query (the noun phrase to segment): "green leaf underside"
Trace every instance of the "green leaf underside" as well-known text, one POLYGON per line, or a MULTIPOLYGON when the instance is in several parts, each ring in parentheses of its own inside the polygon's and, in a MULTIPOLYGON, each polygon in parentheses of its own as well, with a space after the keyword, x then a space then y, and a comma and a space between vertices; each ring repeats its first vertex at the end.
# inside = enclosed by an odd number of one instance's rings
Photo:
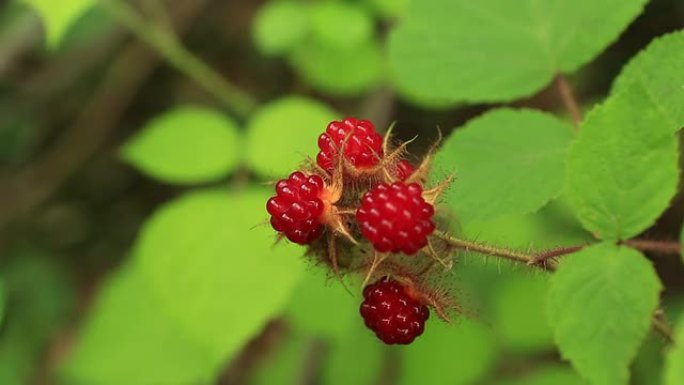
POLYGON ((48 46, 54 48, 59 45, 61 41, 71 27, 89 8, 95 4, 95 0, 23 0, 32 6, 42 17, 46 32, 48 46))
POLYGON ((105 284, 81 332, 72 355, 62 368, 63 376, 78 383, 98 385, 116 385, 120 384, 141 385, 155 384, 162 385, 180 385, 193 383, 208 382, 215 377, 222 364, 222 357, 192 341, 176 321, 167 315, 136 266, 128 266, 113 277, 105 284))
POLYGON ((180 107, 167 112, 146 124, 122 149, 123 158, 149 176, 168 183, 191 184, 215 181, 229 174, 238 164, 240 157, 239 136, 236 123, 217 111, 199 107, 180 107))
POLYGON ((667 122, 670 130, 677 130, 684 126, 684 71, 682 71, 682 63, 684 63, 684 31, 680 31, 657 38, 645 49, 637 55, 626 65, 614 83, 611 93, 614 95, 629 91, 633 88, 648 97, 650 104, 657 108, 667 122))
POLYGON ((267 191, 251 189, 240 194, 229 194, 218 191, 203 191, 189 194, 164 206, 152 216, 144 226, 135 247, 135 253, 141 268, 150 282, 150 287, 168 313, 175 318, 193 341, 227 361, 253 336, 262 329, 267 321, 278 313, 288 301, 302 270, 302 263, 297 259, 302 252, 300 248, 285 242, 274 246, 275 236, 272 229, 265 224, 267 216, 264 205, 270 195, 267 191))
POLYGON ((679 320, 679 322, 675 332, 675 338, 676 344, 667 354, 665 372, 665 385, 679 385, 684 383, 684 318, 679 320))
POLYGON ((274 101, 265 106, 254 115, 249 123, 246 148, 247 158, 250 168, 262 176, 267 177, 285 177, 298 168, 307 156, 315 160, 318 151, 317 142, 318 136, 324 132, 331 121, 337 119, 338 114, 327 106, 316 101, 300 97, 291 96, 274 101))
POLYGON ((264 4, 259 10, 253 23, 253 28, 252 35, 257 47, 262 53, 270 55, 283 54, 290 51, 300 43, 306 36, 310 29, 310 21, 309 8, 306 4, 294 1, 272 1, 264 4))
POLYGON ((590 112, 581 128, 579 138, 571 148, 568 158, 568 195, 570 202, 586 229, 607 240, 627 239, 638 234, 652 225, 665 209, 676 192, 678 181, 678 142, 668 119, 639 85, 634 85, 625 92, 611 97, 603 104, 590 112))
POLYGON ((454 324, 447 324, 435 318, 427 321, 425 333, 410 345, 401 348, 402 352, 402 363, 399 381, 400 385, 426 384, 437 385, 446 384, 455 385, 475 383, 491 370, 496 361, 496 349, 494 337, 489 329, 477 322, 459 318, 454 324))
POLYGON ((545 86, 557 72, 571 73, 590 61, 611 43, 641 11, 647 0, 559 0, 555 1, 539 0, 512 1, 506 0, 426 0, 412 2, 404 20, 392 33, 389 44, 389 58, 396 85, 401 92, 409 96, 439 100, 478 102, 510 101, 533 93, 545 86))
POLYGON ((650 328, 652 315, 658 305, 661 284, 651 263, 636 250, 605 243, 601 243, 587 248, 563 260, 553 278, 548 300, 548 314, 556 342, 564 358, 568 359, 579 373, 594 385, 622 385, 627 383, 629 376, 629 367, 650 328))
POLYGON ((471 121, 448 138, 442 146, 435 158, 435 174, 440 177, 455 173, 456 179, 445 195, 445 202, 454 210, 460 222, 491 219, 508 215, 524 214, 538 210, 561 191, 564 181, 566 153, 572 139, 571 126, 548 114, 532 110, 497 109, 471 121))

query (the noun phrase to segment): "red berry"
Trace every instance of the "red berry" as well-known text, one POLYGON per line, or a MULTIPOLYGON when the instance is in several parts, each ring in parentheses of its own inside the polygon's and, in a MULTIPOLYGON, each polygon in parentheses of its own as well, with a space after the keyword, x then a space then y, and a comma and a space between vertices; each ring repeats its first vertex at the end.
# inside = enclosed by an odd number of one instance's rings
POLYGON ((410 344, 414 339, 422 334, 424 330, 425 323, 429 317, 429 309, 407 291, 405 286, 396 281, 387 278, 383 278, 378 281, 365 287, 363 292, 364 300, 360 308, 360 312, 368 328, 375 332, 376 336, 387 344, 410 344))
POLYGON ((310 244, 322 234, 324 228, 322 218, 326 207, 321 197, 325 188, 323 179, 317 175, 308 176, 298 171, 293 173, 286 179, 279 181, 276 185, 276 196, 269 199, 267 203, 267 210, 271 216, 271 225, 276 231, 281 232, 292 242, 300 244, 310 244))
POLYGON ((317 157, 317 162, 320 167, 332 173, 337 165, 337 157, 338 149, 342 149, 345 158, 354 166, 360 169, 369 168, 377 165, 380 159, 383 155, 383 140, 381 136, 376 133, 374 125, 369 120, 360 120, 350 117, 340 121, 333 121, 328 125, 325 133, 321 134, 318 140, 318 144, 320 151, 317 157))
POLYGON ((363 196, 361 204, 357 211, 356 216, 363 236, 371 242, 377 251, 397 253, 402 252, 408 255, 414 254, 428 243, 428 236, 436 229, 432 219, 434 212, 434 207, 422 198, 422 188, 417 183, 406 184, 402 182, 396 182, 391 185, 382 183, 370 190, 363 196))
POLYGON ((406 160, 401 160, 397 165, 396 171, 396 175, 399 180, 401 181, 405 181, 415 172, 415 168, 414 167, 411 163, 406 160))

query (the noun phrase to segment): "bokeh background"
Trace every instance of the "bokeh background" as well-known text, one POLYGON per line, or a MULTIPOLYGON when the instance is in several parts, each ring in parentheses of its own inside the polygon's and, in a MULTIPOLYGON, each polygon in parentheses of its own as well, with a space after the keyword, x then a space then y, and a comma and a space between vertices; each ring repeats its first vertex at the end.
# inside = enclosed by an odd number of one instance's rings
MULTIPOLYGON (((0 384, 132 385, 201 384, 583 384, 582 380, 559 358, 545 314, 546 275, 475 255, 459 255, 453 273, 452 289, 467 314, 450 326, 431 318, 425 335, 410 347, 385 347, 365 329, 357 312, 359 301, 301 256, 301 249, 285 244, 272 248, 273 235, 264 224, 269 182, 286 175, 303 155, 315 155, 315 138, 330 120, 348 115, 369 118, 382 130, 396 121, 395 135, 404 141, 418 136, 409 147, 416 161, 438 136, 438 126, 445 135, 492 105, 450 105, 398 92, 387 72, 386 38, 407 7, 404 0, 273 1, 241 0, 151 0, 91 4, 63 29, 47 28, 33 1, 0 2, 0 384), (171 134, 154 137, 158 127, 172 127, 171 134)), ((569 79, 585 110, 604 97, 621 66, 655 37, 684 27, 684 3, 680 0, 652 0, 616 43, 569 79)), ((452 226, 454 230, 483 241, 529 249, 575 244, 589 239, 561 198, 535 214, 452 226)), ((684 275, 679 257, 649 254, 667 288, 663 305, 671 320, 684 308, 684 275)), ((652 334, 632 367, 633 384, 659 385, 665 343, 652 334)), ((677 240, 684 208, 680 196, 646 237, 677 240)), ((557 90, 552 86, 511 106, 540 108, 568 117, 557 90)), ((69 2, 45 0, 56 19, 69 2)))

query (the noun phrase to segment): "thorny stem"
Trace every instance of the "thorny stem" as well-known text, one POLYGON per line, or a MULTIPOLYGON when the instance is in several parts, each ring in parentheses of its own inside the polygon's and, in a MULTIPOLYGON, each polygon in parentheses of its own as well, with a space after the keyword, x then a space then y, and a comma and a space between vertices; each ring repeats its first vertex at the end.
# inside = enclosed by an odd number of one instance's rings
POLYGON ((574 123, 576 128, 578 128, 583 119, 581 110, 578 103, 571 86, 567 79, 564 75, 559 73, 556 77, 555 82, 556 87, 566 108, 569 112, 572 117, 574 123))
POLYGON ((525 253, 505 248, 496 247, 479 243, 459 239, 442 232, 435 232, 435 236, 441 239, 451 246, 469 252, 474 252, 486 255, 494 256, 525 264, 532 265, 536 259, 535 255, 525 253))
POLYGON ((148 21, 144 18, 129 4, 121 0, 101 0, 115 18, 130 30, 140 39, 147 43, 179 70, 184 73, 235 113, 245 118, 256 108, 256 103, 251 96, 238 88, 209 66, 201 59, 186 49, 170 30, 164 26, 162 21, 148 21))
MULTIPOLYGON (((554 257, 571 254, 584 248, 586 245, 563 247, 546 251, 536 254, 530 254, 507 249, 459 239, 442 232, 435 232, 435 236, 439 238, 451 246, 469 252, 474 252, 491 256, 500 257, 514 262, 523 263, 529 266, 533 266, 548 271, 554 271, 556 266, 549 263, 554 257)), ((673 252, 678 253, 680 249, 678 244, 667 242, 648 241, 640 240, 630 240, 622 243, 646 251, 673 252)), ((652 318, 652 327, 658 333, 669 343, 674 343, 674 339, 672 330, 670 326, 664 318, 662 310, 658 309, 652 318)))

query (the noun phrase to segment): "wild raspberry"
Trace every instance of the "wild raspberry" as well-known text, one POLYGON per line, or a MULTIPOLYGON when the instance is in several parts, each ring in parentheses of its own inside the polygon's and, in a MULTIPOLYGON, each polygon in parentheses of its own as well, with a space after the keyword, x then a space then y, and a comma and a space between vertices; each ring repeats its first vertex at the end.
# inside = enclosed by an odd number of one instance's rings
POLYGON ((396 171, 396 177, 401 181, 405 181, 415 172, 415 168, 414 167, 411 163, 406 160, 402 160, 397 164, 396 171))
POLYGON ((298 171, 293 173, 286 179, 279 181, 276 185, 276 196, 267 201, 267 210, 271 216, 271 225, 276 231, 281 232, 292 242, 300 244, 310 244, 322 234, 324 228, 322 218, 326 207, 321 197, 325 189, 324 181, 321 177, 316 175, 308 176, 298 171))
POLYGON ((374 125, 369 120, 360 120, 350 117, 340 121, 333 121, 328 125, 325 133, 321 134, 318 140, 318 144, 320 151, 317 157, 317 162, 320 167, 332 173, 337 165, 337 157, 338 149, 342 149, 345 158, 354 166, 359 169, 369 168, 377 165, 383 154, 383 140, 381 136, 376 133, 374 125))
POLYGON ((384 278, 364 288, 363 294, 364 300, 360 308, 360 312, 368 328, 375 332, 376 336, 387 344, 410 344, 414 339, 422 334, 424 330, 425 323, 429 317, 429 309, 407 291, 406 287, 398 282, 387 278, 384 278))
POLYGON ((404 253, 408 255, 414 254, 428 243, 428 236, 436 229, 432 219, 434 212, 434 207, 422 198, 422 188, 417 183, 406 184, 402 182, 396 182, 391 185, 382 183, 370 190, 363 196, 361 204, 357 211, 356 216, 362 235, 371 242, 376 250, 380 252, 404 253))

